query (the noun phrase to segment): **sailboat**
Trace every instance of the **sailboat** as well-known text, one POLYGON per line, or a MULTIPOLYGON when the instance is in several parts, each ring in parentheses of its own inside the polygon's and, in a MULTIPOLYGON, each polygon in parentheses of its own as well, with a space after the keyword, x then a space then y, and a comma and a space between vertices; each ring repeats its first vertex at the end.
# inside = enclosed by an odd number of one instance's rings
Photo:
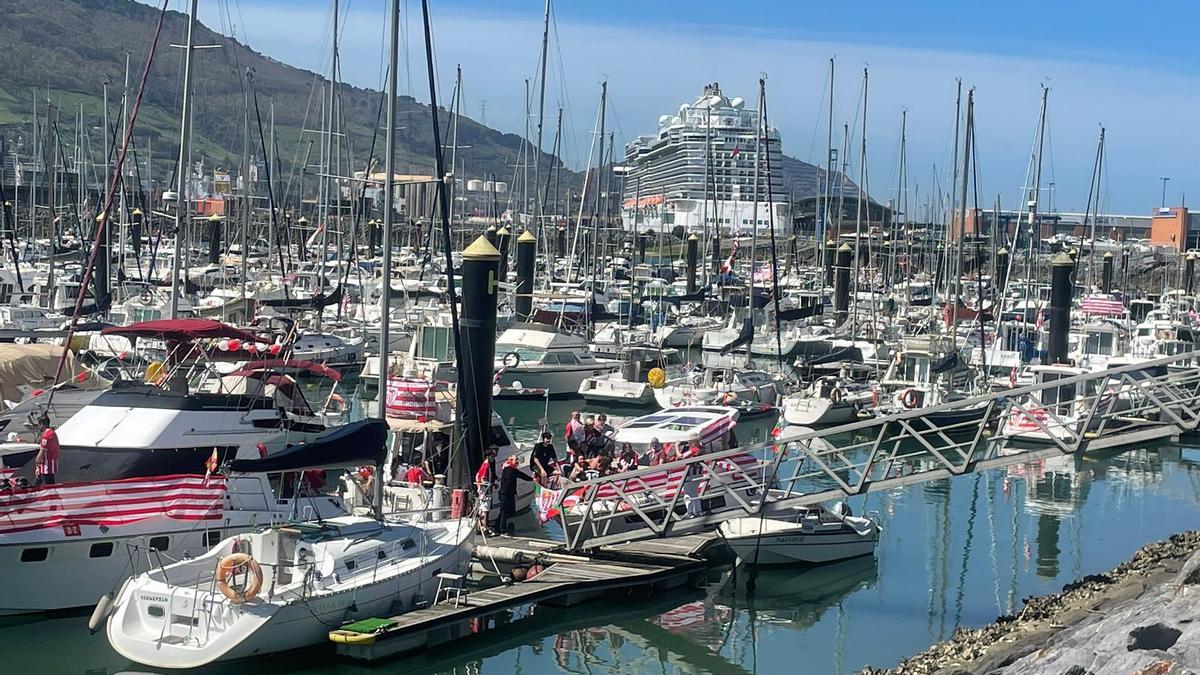
MULTIPOLYGON (((325 642, 330 627, 358 618, 401 613, 432 601, 441 573, 463 573, 471 557, 474 520, 467 517, 433 521, 426 512, 403 521, 347 516, 285 524, 224 539, 204 555, 162 566, 127 580, 113 601, 105 632, 117 653, 138 663, 161 668, 191 668, 222 661, 290 650, 325 642)), ((364 420, 334 432, 325 440, 295 446, 268 458, 232 462, 237 471, 293 471, 384 462, 386 426, 381 420, 364 420), (358 425, 372 432, 369 442, 344 442, 358 425)))

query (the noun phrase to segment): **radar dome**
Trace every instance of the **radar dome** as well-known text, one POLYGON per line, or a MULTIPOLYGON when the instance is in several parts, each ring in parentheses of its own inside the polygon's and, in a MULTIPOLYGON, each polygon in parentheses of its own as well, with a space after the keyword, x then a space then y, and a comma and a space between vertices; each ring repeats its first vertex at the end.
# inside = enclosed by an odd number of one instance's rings
POLYGON ((722 101, 722 97, 718 95, 713 95, 708 100, 708 105, 711 107, 715 107, 721 105, 722 101))
POLYGON ((736 97, 730 100, 730 104, 732 108, 739 110, 743 109, 745 104, 745 100, 741 97, 736 97))
POLYGON ((666 114, 659 116, 658 121, 660 126, 668 124, 670 122, 671 116, 666 114))
POLYGON ((680 105, 679 109, 679 113, 678 113, 681 118, 686 116, 686 115, 690 107, 685 103, 680 105))

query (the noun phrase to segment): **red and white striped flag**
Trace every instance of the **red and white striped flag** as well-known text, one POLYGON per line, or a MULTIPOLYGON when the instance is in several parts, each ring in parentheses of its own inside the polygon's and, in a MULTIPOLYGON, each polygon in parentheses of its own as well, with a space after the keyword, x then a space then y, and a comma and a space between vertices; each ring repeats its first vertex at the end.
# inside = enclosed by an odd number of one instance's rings
POLYGON ((1081 302, 1081 310, 1084 314, 1101 315, 1121 315, 1126 311, 1122 301, 1109 295, 1090 295, 1083 298, 1081 302))
POLYGON ((227 488, 224 476, 169 475, 99 482, 55 484, 0 492, 0 534, 69 526, 91 525, 116 526, 157 518, 192 521, 218 520, 222 517, 223 501, 227 488))
POLYGON ((435 391, 435 383, 431 380, 407 377, 388 377, 385 402, 387 415, 391 417, 410 419, 435 419, 438 413, 435 391))

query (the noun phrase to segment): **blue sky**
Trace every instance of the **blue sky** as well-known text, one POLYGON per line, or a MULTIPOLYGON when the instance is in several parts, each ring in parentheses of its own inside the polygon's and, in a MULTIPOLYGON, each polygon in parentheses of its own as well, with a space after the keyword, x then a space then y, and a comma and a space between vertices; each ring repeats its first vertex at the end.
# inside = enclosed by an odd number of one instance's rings
MULTIPOLYGON (((771 123, 781 129, 786 153, 815 162, 824 154, 827 59, 837 59, 835 125, 858 125, 862 68, 870 68, 867 132, 868 181, 872 194, 879 200, 894 198, 900 110, 908 110, 909 197, 914 214, 938 181, 945 190, 952 149, 955 77, 975 88, 981 204, 989 207, 998 193, 1007 207, 1017 205, 1031 154, 1042 82, 1051 86, 1042 187, 1055 183, 1055 207, 1076 211, 1084 206, 1100 122, 1108 129, 1104 210, 1139 214, 1159 205, 1161 176, 1170 176, 1167 202, 1179 202, 1182 193, 1200 194, 1191 159, 1200 153, 1193 120, 1200 105, 1200 72, 1189 32, 1200 17, 1200 9, 1186 2, 1028 2, 978 3, 914 2, 822 3, 771 1, 563 0, 554 6, 545 145, 548 149, 557 107, 564 106, 565 156, 575 166, 583 165, 602 79, 610 81, 609 129, 616 131, 618 147, 638 134, 654 132, 657 117, 694 98, 706 82, 719 81, 726 92, 753 100, 758 74, 766 73, 771 123)), ((488 125, 520 133, 523 125, 523 79, 536 76, 543 1, 433 0, 433 15, 441 100, 448 98, 455 64, 464 68, 464 113, 478 119, 484 100, 488 125)), ((327 71, 330 0, 239 0, 230 4, 236 36, 269 55, 304 68, 327 71)), ((381 0, 344 0, 343 73, 348 82, 374 88, 380 84, 385 2, 381 0)), ((406 0, 411 41, 401 73, 402 87, 426 101, 419 0, 406 0)), ((218 9, 228 4, 201 0, 201 18, 213 28, 229 30, 218 9)))

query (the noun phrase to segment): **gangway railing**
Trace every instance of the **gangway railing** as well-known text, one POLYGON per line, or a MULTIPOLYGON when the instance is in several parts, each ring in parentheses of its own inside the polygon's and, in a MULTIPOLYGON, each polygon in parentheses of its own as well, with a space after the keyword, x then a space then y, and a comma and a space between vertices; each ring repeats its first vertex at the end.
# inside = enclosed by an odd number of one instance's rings
POLYGON ((1031 385, 818 430, 791 426, 771 441, 571 484, 560 489, 555 504, 569 550, 578 550, 639 539, 695 532, 741 516, 775 516, 792 512, 795 507, 1059 455, 1156 442, 1200 429, 1200 350, 1031 385))

